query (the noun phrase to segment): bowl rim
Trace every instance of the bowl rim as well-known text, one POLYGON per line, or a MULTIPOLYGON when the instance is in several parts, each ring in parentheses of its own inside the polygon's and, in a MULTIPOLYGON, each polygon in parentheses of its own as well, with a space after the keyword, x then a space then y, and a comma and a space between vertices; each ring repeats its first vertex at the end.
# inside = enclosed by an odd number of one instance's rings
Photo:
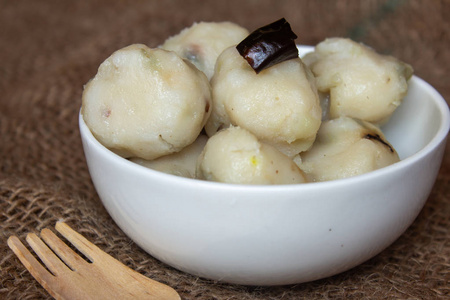
MULTIPOLYGON (((440 124, 435 134, 427 144, 415 153, 391 165, 363 174, 352 177, 322 182, 311 182, 298 184, 272 185, 260 185, 238 184, 215 182, 183 177, 165 173, 142 166, 131 161, 116 154, 101 144, 94 136, 85 123, 83 118, 81 108, 79 111, 79 128, 82 139, 86 139, 111 159, 116 161, 127 168, 133 168, 143 176, 150 178, 158 178, 158 180, 168 180, 179 186, 187 185, 191 186, 195 185, 195 188, 218 189, 249 191, 261 191, 266 192, 273 191, 277 192, 294 190, 298 191, 312 189, 318 189, 331 188, 337 185, 342 186, 369 181, 392 172, 405 168, 409 165, 413 164, 425 157, 440 145, 446 138, 450 129, 450 111, 447 103, 439 92, 427 82, 413 74, 409 81, 419 86, 419 88, 426 91, 430 95, 438 109, 441 116, 440 124)), ((299 46, 300 55, 310 51, 315 47, 311 46, 299 46)))

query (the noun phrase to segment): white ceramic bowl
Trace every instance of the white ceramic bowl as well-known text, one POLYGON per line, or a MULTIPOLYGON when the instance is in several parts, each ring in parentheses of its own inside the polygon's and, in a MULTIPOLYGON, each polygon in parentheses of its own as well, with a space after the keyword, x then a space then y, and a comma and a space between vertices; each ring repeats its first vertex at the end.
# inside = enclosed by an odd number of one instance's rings
MULTIPOLYGON (((394 165, 360 176, 329 182, 276 186, 250 186, 215 183, 177 177, 148 169, 115 155, 100 144, 93 136, 80 116, 79 121, 82 140, 91 177, 101 200, 113 219, 129 237, 152 256, 180 270, 203 277, 233 283, 253 285, 276 285, 298 283, 324 278, 347 270, 373 257, 394 242, 413 222, 429 196, 442 160, 450 122, 448 105, 432 87, 418 77, 412 77, 409 93, 390 121, 383 129, 388 139, 398 151, 402 160, 394 165)), ((302 53, 312 48, 301 48, 302 53)))

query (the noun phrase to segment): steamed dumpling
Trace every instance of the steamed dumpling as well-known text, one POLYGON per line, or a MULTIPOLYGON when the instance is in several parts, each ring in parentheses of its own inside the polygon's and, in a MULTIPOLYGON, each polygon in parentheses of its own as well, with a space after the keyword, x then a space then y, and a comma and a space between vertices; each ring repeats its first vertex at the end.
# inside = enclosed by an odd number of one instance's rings
POLYGON ((160 49, 151 49, 144 45, 137 44, 126 47, 115 52, 101 64, 95 77, 85 85, 82 98, 82 114, 85 122, 98 141, 111 150, 125 157, 139 157, 150 160, 179 151, 196 140, 210 114, 211 89, 208 80, 204 74, 191 64, 172 52, 160 49))
POLYGON ((242 127, 254 134, 261 141, 272 145, 289 157, 306 150, 312 145, 321 122, 321 108, 318 95, 313 76, 310 71, 302 62, 300 58, 288 60, 266 69, 257 74, 248 63, 238 52, 234 46, 224 50, 218 59, 214 76, 211 81, 213 92, 213 111, 205 127, 207 134, 211 137, 217 130, 233 125, 242 127))
POLYGON ((285 184, 304 183, 306 180, 304 175, 294 162, 289 158, 270 145, 261 142, 252 134, 243 128, 237 127, 230 127, 219 132, 209 139, 198 160, 196 178, 226 183, 247 184, 285 184))
POLYGON ((335 119, 323 122, 318 134, 318 136, 312 148, 306 152, 302 153, 295 160, 299 166, 306 174, 310 181, 326 181, 350 177, 366 173, 392 164, 399 161, 398 155, 394 148, 388 142, 379 128, 368 122, 360 121, 346 117, 342 117, 335 119))
POLYGON ((411 66, 400 61, 394 57, 378 54, 373 49, 349 39, 339 38, 329 38, 317 45, 314 52, 307 54, 304 58, 304 62, 309 66, 316 77, 318 90, 324 93, 329 93, 330 97, 329 115, 331 119, 341 116, 346 116, 376 123, 381 123, 387 120, 393 112, 400 104, 407 92, 408 86, 407 80, 412 76, 413 70, 411 66))
POLYGON ((174 51, 182 57, 189 60, 200 70, 204 72, 209 80, 213 76, 215 64, 218 57, 222 51, 230 46, 238 43, 242 40, 249 34, 248 30, 238 25, 231 22, 202 22, 195 23, 190 27, 183 30, 178 34, 166 40, 161 48, 168 50, 174 51))
POLYGON ((198 158, 204 147, 207 141, 207 135, 200 135, 195 142, 188 146, 183 149, 179 152, 160 157, 154 160, 147 160, 140 158, 130 158, 130 161, 134 162, 148 168, 169 174, 189 178, 195 178, 196 167, 196 163, 198 158))

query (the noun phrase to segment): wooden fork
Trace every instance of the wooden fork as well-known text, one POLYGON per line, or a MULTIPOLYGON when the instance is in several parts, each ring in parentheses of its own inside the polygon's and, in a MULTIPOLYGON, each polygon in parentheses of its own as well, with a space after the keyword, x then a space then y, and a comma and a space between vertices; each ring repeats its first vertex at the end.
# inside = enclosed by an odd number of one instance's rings
POLYGON ((36 280, 56 299, 177 299, 181 299, 175 290, 168 286, 153 280, 131 269, 101 250, 63 222, 57 222, 55 228, 63 236, 92 262, 87 261, 81 257, 60 239, 49 229, 45 228, 41 231, 40 238, 35 234, 29 233, 26 238, 27 242, 42 261, 47 266, 48 270, 34 257, 16 236, 9 236, 8 245, 36 280))

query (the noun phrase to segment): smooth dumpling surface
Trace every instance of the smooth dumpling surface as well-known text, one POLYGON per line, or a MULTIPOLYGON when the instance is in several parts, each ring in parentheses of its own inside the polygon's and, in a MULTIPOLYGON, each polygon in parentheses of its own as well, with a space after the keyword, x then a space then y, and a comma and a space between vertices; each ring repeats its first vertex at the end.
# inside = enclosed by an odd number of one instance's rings
POLYGON ((316 77, 318 90, 330 94, 330 102, 329 113, 331 119, 341 116, 346 116, 376 123, 381 123, 387 120, 400 104, 407 92, 408 86, 407 80, 412 76, 413 70, 411 66, 400 61, 393 57, 376 53, 373 49, 349 39, 339 38, 331 38, 325 40, 317 45, 314 52, 307 54, 304 58, 304 62, 309 66, 316 77))
POLYGON ((183 30, 178 34, 167 39, 160 47, 164 49, 174 51, 182 57, 190 61, 200 70, 204 72, 209 80, 213 76, 215 64, 218 57, 222 51, 230 46, 238 43, 242 40, 249 34, 248 30, 238 25, 231 22, 202 22, 195 23, 190 27, 183 30))
POLYGON ((201 131, 210 113, 211 97, 211 89, 207 77, 191 64, 172 52, 160 49, 151 49, 144 45, 136 44, 119 50, 114 53, 101 64, 95 77, 85 85, 82 98, 82 114, 85 122, 95 137, 105 146, 116 153, 125 157, 138 157, 146 159, 152 159, 179 151, 194 142, 201 131))
POLYGON ((312 148, 306 152, 302 153, 294 160, 305 173, 310 181, 326 181, 350 177, 366 173, 392 164, 399 161, 398 155, 394 148, 388 142, 379 128, 368 122, 360 121, 346 117, 343 117, 323 122, 318 134, 318 136, 312 148))
POLYGON ((152 160, 147 160, 140 158, 130 158, 130 161, 134 162, 148 168, 169 174, 189 178, 195 178, 196 167, 196 163, 198 158, 202 151, 208 139, 206 135, 200 135, 195 142, 188 146, 184 148, 179 152, 160 157, 156 159, 152 160))
POLYGON ((270 145, 261 142, 252 134, 246 130, 239 127, 230 127, 219 132, 209 139, 197 163, 197 178, 206 180, 226 183, 247 184, 285 184, 304 183, 306 180, 304 175, 294 162, 289 158, 270 145))
POLYGON ((312 73, 302 62, 300 58, 288 60, 266 69, 257 74, 233 46, 222 52, 217 61, 215 73, 211 81, 213 92, 213 111, 205 127, 207 133, 210 137, 219 129, 232 125, 239 126, 248 130, 263 142, 273 145, 286 155, 291 157, 302 151, 306 150, 312 145, 321 122, 321 108, 317 91, 312 73))

